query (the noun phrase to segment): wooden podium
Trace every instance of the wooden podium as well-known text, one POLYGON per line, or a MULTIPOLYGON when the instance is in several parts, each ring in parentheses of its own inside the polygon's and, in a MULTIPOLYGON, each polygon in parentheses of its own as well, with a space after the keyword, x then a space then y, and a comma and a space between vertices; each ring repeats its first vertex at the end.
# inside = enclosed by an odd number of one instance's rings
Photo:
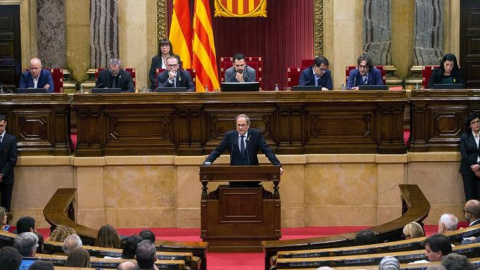
POLYGON ((281 236, 281 203, 278 188, 280 180, 280 167, 274 166, 200 166, 200 179, 202 183, 201 212, 201 237, 204 241, 209 242, 209 250, 237 252, 248 251, 261 251, 262 247, 260 242, 266 240, 278 240, 281 236), (208 182, 225 182, 229 181, 231 185, 220 185, 217 190, 208 193, 208 182), (271 181, 274 185, 273 193, 265 190, 261 185, 254 185, 260 181, 271 181), (240 184, 245 186, 238 186, 233 184, 240 184))

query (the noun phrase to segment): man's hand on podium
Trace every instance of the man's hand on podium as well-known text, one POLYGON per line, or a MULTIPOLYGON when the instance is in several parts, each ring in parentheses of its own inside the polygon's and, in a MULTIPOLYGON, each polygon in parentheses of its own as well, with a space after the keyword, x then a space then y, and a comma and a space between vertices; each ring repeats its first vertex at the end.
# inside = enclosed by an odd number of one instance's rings
POLYGON ((284 171, 284 170, 281 166, 280 168, 280 175, 282 175, 284 171))

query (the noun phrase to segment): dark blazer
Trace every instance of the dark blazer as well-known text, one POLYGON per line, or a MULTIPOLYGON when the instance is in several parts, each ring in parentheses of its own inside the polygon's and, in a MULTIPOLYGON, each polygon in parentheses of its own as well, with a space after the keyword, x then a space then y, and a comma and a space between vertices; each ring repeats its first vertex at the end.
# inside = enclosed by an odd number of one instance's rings
MULTIPOLYGON (((438 69, 433 70, 428 84, 428 88, 430 88, 435 84, 442 84, 443 82, 443 78, 445 77, 441 68, 436 68, 438 69)), ((465 87, 465 82, 460 72, 456 71, 457 72, 452 72, 451 76, 454 84, 462 84, 463 87, 465 87)))
MULTIPOLYGON (((187 91, 190 92, 194 92, 195 90, 195 86, 193 82, 192 78, 189 72, 187 71, 182 70, 178 70, 177 72, 176 81, 176 87, 187 87, 187 91)), ((173 83, 170 83, 168 80, 169 75, 167 70, 164 71, 158 74, 158 82, 159 86, 157 87, 173 87, 173 83)))
MULTIPOLYGON (((51 85, 49 86, 51 87, 46 90, 49 92, 53 92, 55 88, 53 78, 51 73, 49 70, 41 69, 39 79, 37 84, 37 88, 42 88, 47 84, 51 85)), ((29 70, 21 74, 19 85, 19 88, 33 88, 34 86, 33 78, 29 70)))
POLYGON ((259 130, 250 128, 248 131, 248 135, 246 139, 246 152, 247 156, 245 160, 240 151, 238 142, 239 138, 238 132, 236 130, 228 131, 220 143, 210 154, 204 162, 213 162, 228 148, 230 155, 230 165, 259 165, 257 154, 258 150, 260 149, 270 161, 273 165, 277 165, 281 166, 281 164, 271 149, 266 143, 260 131, 259 130))
MULTIPOLYGON (((244 76, 244 82, 256 82, 256 73, 255 69, 247 65, 245 65, 243 74, 244 76)), ((225 71, 225 82, 238 82, 238 80, 236 78, 236 73, 234 67, 235 66, 232 66, 225 71)))
MULTIPOLYGON (((124 70, 125 69, 120 69, 118 74, 117 87, 117 88, 121 88, 121 91, 131 92, 135 92, 135 90, 133 80, 130 73, 124 70)), ((108 88, 112 88, 112 77, 110 72, 108 69, 101 71, 98 76, 95 87, 103 88, 108 87, 108 88)))
POLYGON ((162 58, 157 55, 155 55, 152 59, 151 67, 150 68, 149 72, 149 76, 151 83, 151 88, 154 89, 155 89, 156 84, 157 84, 155 76, 156 71, 157 67, 158 69, 162 69, 163 68, 162 65, 163 61, 162 58))
POLYGON ((15 137, 11 134, 5 133, 5 137, 3 138, 2 143, 0 147, 1 154, 0 155, 0 173, 3 174, 3 178, 2 183, 7 184, 12 184, 14 181, 14 168, 17 162, 17 142, 15 137))
POLYGON ((468 175, 475 176, 475 173, 471 170, 471 165, 477 164, 477 160, 479 156, 480 152, 476 145, 475 139, 471 131, 462 134, 460 140, 459 145, 461 156, 461 162, 459 172, 468 175))
MULTIPOLYGON (((363 84, 362 76, 360 73, 358 68, 354 68, 356 69, 351 70, 348 77, 347 82, 347 89, 358 86, 362 84, 363 84)), ((374 67, 368 72, 368 77, 366 85, 384 85, 383 81, 381 71, 374 67)))
MULTIPOLYGON (((310 66, 302 71, 300 75, 299 82, 299 86, 315 86, 315 78, 313 72, 313 66, 310 66)), ((333 86, 332 80, 331 77, 331 72, 330 70, 326 70, 323 76, 319 78, 318 83, 318 85, 322 87, 326 87, 327 89, 332 90, 333 86)))

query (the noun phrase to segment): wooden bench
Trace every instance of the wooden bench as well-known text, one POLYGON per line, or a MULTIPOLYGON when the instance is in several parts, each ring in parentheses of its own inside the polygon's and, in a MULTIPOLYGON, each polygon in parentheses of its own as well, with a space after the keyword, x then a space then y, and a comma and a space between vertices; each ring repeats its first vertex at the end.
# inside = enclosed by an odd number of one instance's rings
MULTIPOLYGON (((402 239, 402 235, 403 227, 407 224, 414 221, 421 222, 427 217, 430 210, 430 204, 418 186, 414 185, 403 184, 399 185, 401 193, 402 203, 402 216, 390 222, 370 228, 375 234, 378 242, 394 241, 402 239)), ((278 251, 295 250, 316 249, 332 247, 352 246, 357 232, 352 232, 344 234, 295 240, 265 241, 262 242, 265 254, 265 269, 269 270, 271 258, 276 255, 278 251)))
MULTIPOLYGON (((91 267, 94 268, 113 268, 113 269, 117 268, 120 263, 127 261, 133 261, 135 260, 115 259, 108 259, 91 257, 90 262, 91 260, 91 267)), ((189 268, 185 266, 185 262, 180 260, 156 260, 155 265, 160 269, 178 269, 180 270, 189 268)), ((68 256, 60 255, 37 254, 36 258, 43 260, 53 261, 51 262, 56 266, 65 266, 66 261, 68 256)))
MULTIPOLYGON (((59 225, 67 226, 73 228, 80 237, 85 245, 95 245, 95 240, 98 234, 98 230, 86 227, 75 222, 74 219, 74 202, 76 195, 76 188, 60 188, 55 193, 47 204, 44 209, 44 214, 45 218, 50 225, 52 230, 59 225)), ((201 265, 201 269, 205 270, 207 266, 206 253, 208 249, 208 243, 204 242, 188 242, 166 241, 156 241, 156 245, 157 251, 166 252, 189 252, 200 259, 201 265)))
MULTIPOLYGON (((402 263, 409 263, 411 262, 425 259, 425 250, 420 250, 386 253, 380 253, 346 256, 321 257, 303 258, 277 258, 276 268, 284 268, 289 269, 311 267, 318 267, 325 266, 336 267, 351 266, 378 265, 385 256, 392 256, 397 258, 402 263)), ((454 246, 452 252, 464 255, 470 258, 480 257, 480 243, 476 243, 474 244, 454 246)))

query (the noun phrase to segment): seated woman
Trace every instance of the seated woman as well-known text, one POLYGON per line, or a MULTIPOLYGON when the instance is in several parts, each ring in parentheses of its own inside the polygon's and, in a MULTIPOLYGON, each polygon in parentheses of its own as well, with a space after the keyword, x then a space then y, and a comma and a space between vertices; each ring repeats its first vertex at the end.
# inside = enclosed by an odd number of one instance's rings
POLYGON ((8 232, 10 228, 11 227, 7 225, 7 213, 5 208, 1 207, 0 208, 0 225, 2 230, 8 232))
POLYGON ((405 240, 414 238, 423 237, 425 236, 425 233, 422 226, 419 223, 415 222, 411 222, 404 226, 403 230, 403 234, 405 238, 405 240))
POLYGON ((96 240, 95 245, 99 247, 116 248, 120 248, 120 238, 116 229, 112 226, 108 224, 102 226, 99 231, 96 240))
POLYGON ((457 60, 454 54, 449 53, 444 56, 441 61, 440 67, 434 70, 431 75, 428 85, 428 88, 432 88, 434 84, 462 84, 462 88, 465 88, 465 83, 460 71, 460 69, 457 63, 457 60))
POLYGON ((68 255, 67 260, 65 264, 65 268, 66 267, 90 268, 91 267, 90 260, 90 256, 87 250, 83 249, 82 247, 78 247, 73 249, 71 253, 68 255))
POLYGON ((48 239, 51 241, 62 242, 69 236, 75 234, 76 234, 75 230, 69 227, 61 225, 58 225, 51 233, 48 239))

